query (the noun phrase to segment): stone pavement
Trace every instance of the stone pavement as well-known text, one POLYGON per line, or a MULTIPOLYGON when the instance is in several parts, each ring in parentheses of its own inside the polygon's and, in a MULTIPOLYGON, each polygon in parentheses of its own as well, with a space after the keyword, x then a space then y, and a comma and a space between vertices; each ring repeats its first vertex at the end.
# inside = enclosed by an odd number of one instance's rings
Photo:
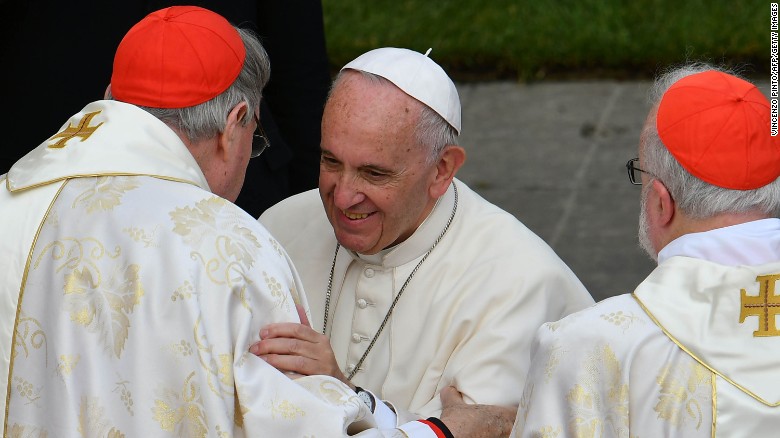
MULTIPOLYGON (((648 109, 647 98, 650 82, 595 81, 591 82, 547 82, 526 85, 510 82, 456 84, 462 101, 463 132, 460 139, 468 154, 467 161, 457 176, 483 196, 511 213, 550 244, 579 277, 597 301, 613 295, 630 292, 654 267, 655 263, 638 248, 636 235, 638 217, 640 187, 630 185, 624 163, 636 156, 640 132, 648 109)), ((768 96, 768 84, 758 84, 768 96)))

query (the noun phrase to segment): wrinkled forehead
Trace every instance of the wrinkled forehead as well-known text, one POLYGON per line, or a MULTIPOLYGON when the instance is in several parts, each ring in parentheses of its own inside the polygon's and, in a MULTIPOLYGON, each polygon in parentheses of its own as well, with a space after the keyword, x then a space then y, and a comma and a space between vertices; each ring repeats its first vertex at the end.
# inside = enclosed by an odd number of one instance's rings
POLYGON ((375 129, 395 129, 414 130, 416 126, 423 108, 423 104, 406 94, 392 83, 382 78, 370 77, 355 71, 344 71, 342 76, 335 84, 326 105, 323 117, 323 129, 327 129, 333 123, 351 123, 362 124, 375 129))

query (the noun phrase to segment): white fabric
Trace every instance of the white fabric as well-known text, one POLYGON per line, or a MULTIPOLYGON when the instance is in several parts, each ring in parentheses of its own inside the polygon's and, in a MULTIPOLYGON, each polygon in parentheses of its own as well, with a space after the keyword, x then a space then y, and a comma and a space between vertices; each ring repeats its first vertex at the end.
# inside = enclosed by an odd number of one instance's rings
MULTIPOLYGON (((774 437, 780 427, 780 380, 775 377, 780 363, 780 336, 753 336, 761 324, 761 315, 747 316, 740 322, 744 296, 758 296, 761 288, 759 276, 780 274, 780 219, 767 219, 703 233, 691 234, 673 242, 664 249, 660 264, 634 292, 604 300, 591 308, 540 328, 534 342, 533 360, 512 436, 521 437, 556 436, 647 437, 774 437), (718 258, 720 264, 699 257, 718 258), (760 248, 755 254, 746 249, 753 247, 760 248)), ((774 297, 767 300, 778 302, 780 287, 775 283, 774 297)))
POLYGON ((408 49, 389 47, 384 47, 367 52, 345 65, 342 69, 351 69, 363 71, 378 75, 390 81, 407 94, 434 110, 460 134, 461 130, 461 107, 458 93, 455 85, 443 69, 428 56, 408 49))
POLYGON ((59 138, 48 140, 13 166, 0 190, 0 225, 3 269, 0 346, 13 345, 13 354, 2 362, 4 393, 3 436, 124 436, 131 437, 186 436, 399 436, 401 429, 367 429, 376 424, 367 407, 346 385, 330 377, 314 376, 292 380, 247 351, 251 343, 258 341, 260 327, 272 322, 297 321, 296 302, 307 308, 298 277, 283 249, 256 220, 231 203, 208 192, 205 179, 187 149, 168 127, 137 107, 117 102, 97 101, 71 118, 61 131, 86 134, 58 144, 59 138))
MULTIPOLYGON (((409 283, 386 327, 352 382, 392 402, 401 419, 438 416, 441 410, 439 391, 450 384, 456 386, 469 402, 510 406, 519 404, 519 394, 506 389, 522 386, 527 371, 531 334, 543 323, 591 305, 593 300, 573 273, 546 244, 511 215, 486 201, 460 181, 455 180, 459 194, 457 212, 449 230, 409 283)), ((410 238, 384 254, 381 264, 372 264, 343 248, 339 251, 335 267, 328 333, 338 362, 345 373, 359 360, 379 327, 395 295, 444 228, 451 214, 454 202, 454 189, 452 185, 422 225, 410 238)), ((337 243, 316 189, 289 198, 266 211, 259 219, 286 249, 300 273, 312 312, 312 326, 319 331, 322 327, 328 278, 337 243)))

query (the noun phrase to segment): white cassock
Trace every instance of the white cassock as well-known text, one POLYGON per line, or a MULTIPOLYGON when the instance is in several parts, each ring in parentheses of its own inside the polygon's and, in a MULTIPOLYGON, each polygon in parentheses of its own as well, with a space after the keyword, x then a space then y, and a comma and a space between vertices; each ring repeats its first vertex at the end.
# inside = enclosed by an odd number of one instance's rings
MULTIPOLYGON (((136 106, 99 100, 72 117, 59 133, 25 156, 0 181, 0 265, 4 276, 0 286, 0 425, 4 436, 162 437, 339 436, 375 425, 369 410, 346 385, 329 377, 315 376, 292 380, 248 352, 249 345, 258 340, 260 327, 272 322, 298 321, 296 302, 308 309, 298 278, 283 249, 256 220, 231 203, 211 193, 201 171, 181 140, 164 124, 136 106)), ((403 433, 391 425, 383 431, 365 430, 360 436, 396 436, 403 433)))
POLYGON ((540 328, 535 339, 533 360, 512 437, 635 437, 708 438, 771 437, 780 435, 780 334, 777 317, 780 313, 780 219, 766 219, 701 233, 688 234, 675 240, 659 253, 659 266, 632 293, 604 300, 592 307, 540 328))
MULTIPOLYGON (((372 341, 395 297, 452 218, 451 226, 412 277, 379 337, 351 382, 371 390, 394 406, 399 416, 407 420, 441 414, 440 390, 454 384, 469 402, 517 407, 521 395, 508 389, 523 385, 530 357, 530 337, 540 325, 593 304, 593 300, 579 280, 547 244, 510 214, 490 203, 456 179, 421 226, 406 241, 371 257, 341 248, 335 258, 327 331, 337 360, 345 374, 350 375, 372 341)), ((301 277, 312 312, 312 325, 317 331, 323 328, 327 290, 337 242, 316 189, 286 199, 265 212, 259 219, 289 253, 301 277)))

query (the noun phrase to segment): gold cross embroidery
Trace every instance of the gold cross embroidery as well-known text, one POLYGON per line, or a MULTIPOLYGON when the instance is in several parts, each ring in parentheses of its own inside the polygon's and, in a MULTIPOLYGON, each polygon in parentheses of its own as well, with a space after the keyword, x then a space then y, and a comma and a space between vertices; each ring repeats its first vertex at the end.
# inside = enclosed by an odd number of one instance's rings
POLYGON ((104 123, 102 122, 96 126, 89 126, 92 119, 102 111, 94 111, 96 112, 87 113, 81 120, 77 126, 70 125, 61 132, 53 136, 50 140, 59 139, 55 144, 49 145, 50 148, 61 148, 65 147, 67 141, 75 137, 80 137, 84 142, 104 123))
POLYGON ((740 323, 743 323, 747 316, 757 316, 759 319, 759 329, 753 332, 754 337, 780 336, 780 330, 777 329, 776 322, 776 316, 780 314, 780 296, 775 295, 775 284, 780 278, 780 274, 757 276, 756 280, 760 285, 760 290, 758 296, 748 296, 745 289, 741 289, 741 296, 740 323))

